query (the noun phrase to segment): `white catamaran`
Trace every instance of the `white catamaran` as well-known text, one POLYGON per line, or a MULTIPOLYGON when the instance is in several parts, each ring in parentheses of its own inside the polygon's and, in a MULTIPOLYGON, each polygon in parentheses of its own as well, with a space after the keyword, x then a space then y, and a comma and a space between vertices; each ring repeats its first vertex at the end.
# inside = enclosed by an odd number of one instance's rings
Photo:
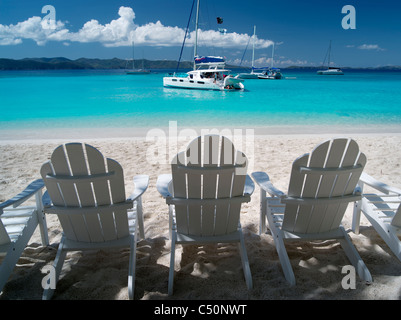
POLYGON ((230 75, 230 70, 225 68, 225 61, 223 57, 202 56, 198 56, 197 50, 198 30, 199 10, 200 0, 197 0, 197 7, 195 37, 194 60, 194 69, 186 74, 184 77, 175 74, 172 76, 163 77, 163 83, 164 87, 193 89, 210 90, 244 90, 244 80, 238 77, 239 76, 234 77, 230 75))

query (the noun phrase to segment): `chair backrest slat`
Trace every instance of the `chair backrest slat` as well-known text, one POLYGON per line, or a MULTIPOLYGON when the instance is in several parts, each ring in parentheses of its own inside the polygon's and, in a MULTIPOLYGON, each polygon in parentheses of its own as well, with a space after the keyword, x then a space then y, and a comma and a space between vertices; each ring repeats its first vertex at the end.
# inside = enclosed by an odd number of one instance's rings
MULTIPOLYGON (((225 168, 230 168, 231 170, 224 171, 220 171, 218 177, 218 182, 217 199, 230 198, 232 195, 233 180, 235 171, 234 164, 235 166, 235 150, 233 145, 231 141, 225 137, 222 137, 220 152, 220 167, 225 168)), ((237 229, 232 230, 228 230, 228 224, 230 220, 236 219, 234 215, 235 209, 231 207, 231 203, 226 203, 228 204, 216 205, 216 211, 215 234, 219 235, 227 233, 233 232, 237 229)))
MULTIPOLYGON (((56 149, 53 153, 51 157, 51 162, 53 166, 55 176, 60 175, 73 175, 70 168, 69 160, 69 156, 67 146, 62 145, 56 149)), ((55 203, 55 205, 65 206, 80 207, 80 201, 76 187, 77 186, 73 182, 65 181, 58 181, 57 185, 64 203, 55 203)), ((89 234, 86 229, 85 222, 83 215, 68 216, 70 223, 68 226, 72 228, 74 236, 73 240, 88 242, 90 242, 89 234)), ((70 150, 73 156, 74 155, 79 152, 77 148, 71 147, 70 150)))
MULTIPOLYGON (((187 209, 188 219, 188 234, 202 234, 202 211, 200 206, 196 205, 188 205, 187 209)), ((186 176, 187 189, 188 199, 194 198, 196 199, 201 198, 202 194, 202 176, 193 172, 188 172, 186 176)), ((201 140, 198 138, 191 142, 186 151, 186 166, 189 165, 194 168, 198 168, 201 167, 201 154, 201 140)))
MULTIPOLYGON (((73 222, 74 228, 76 231, 77 240, 81 241, 90 242, 90 241, 97 242, 102 241, 101 227, 98 218, 96 214, 88 214, 86 215, 78 215, 71 218, 73 222), (81 225, 77 226, 80 220, 84 221, 81 225)), ((71 175, 80 177, 81 176, 89 175, 91 173, 88 167, 87 162, 85 159, 85 151, 82 144, 74 143, 65 145, 66 153, 71 169, 71 175)), ((96 205, 96 200, 93 191, 91 183, 83 179, 76 178, 75 183, 76 193, 81 207, 92 207, 96 205)), ((99 160, 104 163, 103 159, 99 160)))
MULTIPOLYGON (((185 173, 178 169, 180 165, 183 166, 186 164, 181 162, 185 157, 184 152, 177 154, 174 158, 172 162, 172 169, 173 193, 174 197, 181 198, 187 198, 186 181, 186 177, 185 173)), ((188 218, 187 214, 188 214, 187 206, 183 206, 177 205, 175 207, 177 226, 177 231, 181 233, 188 233, 188 218)))
MULTIPOLYGON (((294 161, 292 168, 290 179, 288 192, 288 196, 296 198, 300 197, 302 193, 305 177, 300 171, 300 167, 304 167, 307 166, 309 155, 307 154, 300 157, 294 161)), ((295 204, 287 204, 286 209, 285 218, 283 222, 283 227, 284 229, 293 231, 295 227, 295 224, 297 220, 297 216, 299 207, 299 205, 295 204)))
MULTIPOLYGON (((218 152, 212 148, 219 144, 219 136, 207 136, 204 140, 203 165, 204 168, 218 168, 218 152)), ((218 174, 212 174, 208 176, 203 176, 203 199, 217 199, 217 184, 218 174)), ((202 211, 202 217, 204 226, 213 226, 215 221, 216 211, 216 206, 212 205, 205 205, 201 207, 202 211)), ((208 236, 214 235, 214 227, 212 228, 204 227, 203 235, 208 236)), ((201 137, 198 137, 199 144, 201 145, 201 137)), ((199 157, 202 159, 202 156, 199 157)))

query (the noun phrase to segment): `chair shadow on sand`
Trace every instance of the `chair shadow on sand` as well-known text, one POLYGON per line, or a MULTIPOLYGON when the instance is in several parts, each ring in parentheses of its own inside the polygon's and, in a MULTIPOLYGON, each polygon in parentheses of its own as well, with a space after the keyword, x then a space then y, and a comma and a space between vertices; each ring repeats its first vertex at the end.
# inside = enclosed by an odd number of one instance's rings
MULTIPOLYGON (((182 257, 180 264, 176 266, 176 289, 173 296, 167 295, 169 264, 157 262, 164 256, 169 256, 168 238, 161 237, 138 241, 135 300, 145 299, 150 300, 208 299, 212 298, 221 299, 255 300, 260 299, 336 299, 341 294, 342 299, 368 299, 366 291, 371 288, 357 277, 356 290, 345 290, 340 286, 343 276, 340 266, 350 264, 340 245, 332 240, 311 243, 295 242, 288 244, 287 248, 291 263, 298 280, 298 286, 290 287, 284 277, 269 229, 259 237, 255 231, 255 225, 243 225, 244 235, 254 279, 254 288, 249 293, 244 282, 242 269, 238 261, 238 251, 235 244, 196 246, 184 246, 176 254, 182 257)), ((69 271, 61 276, 53 299, 97 299, 112 300, 125 298, 118 294, 126 292, 126 273, 128 266, 128 249, 122 249, 114 252, 111 250, 95 252, 72 253, 72 260, 67 256, 69 271), (92 280, 101 286, 91 285, 92 280)), ((6 285, 0 300, 20 299, 23 295, 27 299, 40 300, 43 291, 40 280, 45 276, 40 270, 46 265, 51 264, 55 257, 57 250, 54 243, 48 247, 42 247, 39 243, 33 242, 26 248, 12 276, 6 285)), ((401 264, 371 226, 361 226, 361 234, 353 238, 361 256, 369 267, 375 280, 372 285, 378 285, 376 276, 398 277, 401 273, 401 264), (357 237, 366 237, 372 240, 369 245, 363 245, 357 237)), ((397 295, 401 300, 401 288, 397 295)), ((389 283, 380 283, 384 288, 389 283)))

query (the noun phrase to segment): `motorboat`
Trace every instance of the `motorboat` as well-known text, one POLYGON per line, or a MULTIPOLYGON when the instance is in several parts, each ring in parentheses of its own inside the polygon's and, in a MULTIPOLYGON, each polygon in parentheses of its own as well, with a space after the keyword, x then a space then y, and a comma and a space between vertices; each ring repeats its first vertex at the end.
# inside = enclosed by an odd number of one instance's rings
POLYGON ((268 68, 267 70, 261 73, 258 77, 260 79, 282 79, 282 74, 280 70, 281 69, 275 68, 268 68))

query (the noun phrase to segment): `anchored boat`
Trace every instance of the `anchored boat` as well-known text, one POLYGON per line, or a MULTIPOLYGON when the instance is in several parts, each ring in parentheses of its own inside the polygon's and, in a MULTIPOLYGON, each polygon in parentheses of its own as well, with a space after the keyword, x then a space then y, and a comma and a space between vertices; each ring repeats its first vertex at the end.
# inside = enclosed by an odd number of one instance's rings
MULTIPOLYGON (((194 69, 183 76, 180 76, 176 74, 169 76, 163 78, 163 85, 166 87, 191 89, 212 90, 243 90, 244 88, 243 79, 230 75, 230 70, 225 68, 225 61, 223 57, 207 56, 198 56, 197 52, 198 24, 200 0, 197 0, 197 9, 195 35, 194 64, 194 69)), ((184 39, 184 45, 185 43, 185 37, 184 39)))

